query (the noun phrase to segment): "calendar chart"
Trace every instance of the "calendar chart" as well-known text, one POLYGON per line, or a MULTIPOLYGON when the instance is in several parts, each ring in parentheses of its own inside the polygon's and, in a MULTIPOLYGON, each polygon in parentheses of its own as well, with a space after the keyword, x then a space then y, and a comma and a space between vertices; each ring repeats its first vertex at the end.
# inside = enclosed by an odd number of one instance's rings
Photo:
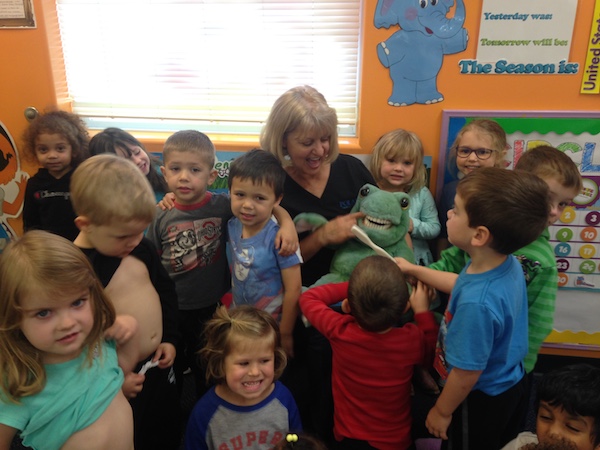
POLYGON ((553 247, 557 262, 557 267, 559 274, 558 285, 562 289, 600 290, 600 214, 599 193, 600 177, 583 177, 583 189, 570 206, 566 207, 558 221, 550 227, 550 242, 553 247))

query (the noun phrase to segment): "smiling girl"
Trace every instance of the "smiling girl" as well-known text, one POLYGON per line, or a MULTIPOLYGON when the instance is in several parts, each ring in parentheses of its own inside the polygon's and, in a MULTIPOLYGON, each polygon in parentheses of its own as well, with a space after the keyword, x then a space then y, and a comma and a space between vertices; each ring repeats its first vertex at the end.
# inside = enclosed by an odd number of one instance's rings
POLYGON ((160 170, 161 163, 157 158, 150 155, 141 142, 128 132, 119 128, 110 127, 97 134, 90 141, 89 148, 91 156, 106 153, 113 153, 119 156, 132 161, 147 178, 151 185, 158 203, 168 191, 168 187, 165 179, 160 170))
POLYGON ((453 166, 451 170, 457 179, 444 185, 438 205, 438 214, 441 226, 437 247, 438 253, 450 246, 447 237, 446 222, 448 210, 452 209, 457 185, 460 179, 475 170, 485 167, 505 167, 504 160, 506 152, 509 147, 505 131, 496 121, 488 119, 474 119, 460 129, 450 150, 449 164, 453 166))
POLYGON ((215 449, 228 448, 231 444, 235 448, 271 449, 284 437, 288 430, 299 432, 302 428, 295 401, 287 388, 277 381, 286 366, 286 355, 280 343, 280 334, 277 324, 270 314, 246 305, 229 310, 224 307, 218 309, 213 319, 207 323, 205 330, 207 343, 200 353, 206 362, 207 383, 217 383, 198 402, 191 413, 186 430, 185 450, 215 449))
POLYGON ((409 194, 410 198, 409 212, 410 222, 408 232, 411 236, 416 263, 423 265, 428 265, 433 262, 433 258, 428 241, 437 237, 441 227, 435 203, 432 195, 426 185, 427 181, 427 172, 424 163, 424 151, 421 141, 415 133, 400 128, 387 133, 380 138, 373 149, 370 162, 370 170, 381 189, 391 192, 404 192, 409 194))

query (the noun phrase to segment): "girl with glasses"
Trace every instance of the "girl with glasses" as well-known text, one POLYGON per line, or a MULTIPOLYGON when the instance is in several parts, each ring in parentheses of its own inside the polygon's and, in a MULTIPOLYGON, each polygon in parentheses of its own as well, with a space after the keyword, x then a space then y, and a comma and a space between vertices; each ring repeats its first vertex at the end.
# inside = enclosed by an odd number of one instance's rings
POLYGON ((507 142, 506 133, 498 123, 489 119, 476 119, 461 127, 451 148, 449 162, 452 166, 451 172, 456 174, 457 179, 445 185, 438 203, 438 213, 441 225, 437 248, 438 254, 450 246, 447 237, 446 223, 447 211, 453 207, 453 202, 458 181, 471 172, 482 167, 505 167, 504 157, 509 146, 507 142))

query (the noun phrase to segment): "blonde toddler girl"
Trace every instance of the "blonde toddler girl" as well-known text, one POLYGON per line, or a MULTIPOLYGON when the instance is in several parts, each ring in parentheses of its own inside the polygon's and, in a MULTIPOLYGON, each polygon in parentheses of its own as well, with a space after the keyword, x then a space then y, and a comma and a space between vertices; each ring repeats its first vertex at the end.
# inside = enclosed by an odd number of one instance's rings
POLYGON ((66 239, 44 231, 31 231, 7 246, 0 259, 0 374, 0 448, 8 448, 16 433, 20 433, 24 444, 34 449, 53 450, 89 449, 100 450, 133 450, 133 421, 131 409, 121 390, 124 375, 118 363, 130 371, 137 357, 136 332, 137 323, 130 316, 122 316, 115 322, 115 313, 84 254, 66 239))
POLYGON ((404 192, 409 194, 410 198, 409 214, 411 219, 408 232, 411 236, 416 264, 427 265, 434 261, 428 241, 437 237, 440 231, 440 224, 435 203, 432 194, 426 186, 427 172, 423 161, 424 153, 421 141, 415 133, 401 129, 398 129, 387 133, 380 138, 373 149, 370 162, 370 169, 379 187, 384 190, 392 192, 404 192))
POLYGON ((248 305, 243 305, 230 310, 220 307, 204 329, 207 343, 200 353, 205 360, 207 383, 216 383, 198 402, 191 413, 186 430, 185 445, 186 450, 237 448, 271 449, 284 438, 288 431, 299 432, 302 428, 296 404, 289 390, 277 380, 286 366, 286 355, 281 345, 279 329, 275 320, 269 313, 248 305))

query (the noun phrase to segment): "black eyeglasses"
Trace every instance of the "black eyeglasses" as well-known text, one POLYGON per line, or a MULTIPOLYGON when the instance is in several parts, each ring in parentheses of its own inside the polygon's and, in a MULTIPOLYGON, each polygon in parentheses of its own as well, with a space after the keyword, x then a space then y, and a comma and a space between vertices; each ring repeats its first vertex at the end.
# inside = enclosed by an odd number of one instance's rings
POLYGON ((494 152, 494 150, 482 148, 473 149, 469 147, 458 147, 456 151, 457 152, 457 156, 461 158, 465 158, 469 157, 471 153, 475 153, 476 157, 481 160, 485 160, 489 158, 494 152))

